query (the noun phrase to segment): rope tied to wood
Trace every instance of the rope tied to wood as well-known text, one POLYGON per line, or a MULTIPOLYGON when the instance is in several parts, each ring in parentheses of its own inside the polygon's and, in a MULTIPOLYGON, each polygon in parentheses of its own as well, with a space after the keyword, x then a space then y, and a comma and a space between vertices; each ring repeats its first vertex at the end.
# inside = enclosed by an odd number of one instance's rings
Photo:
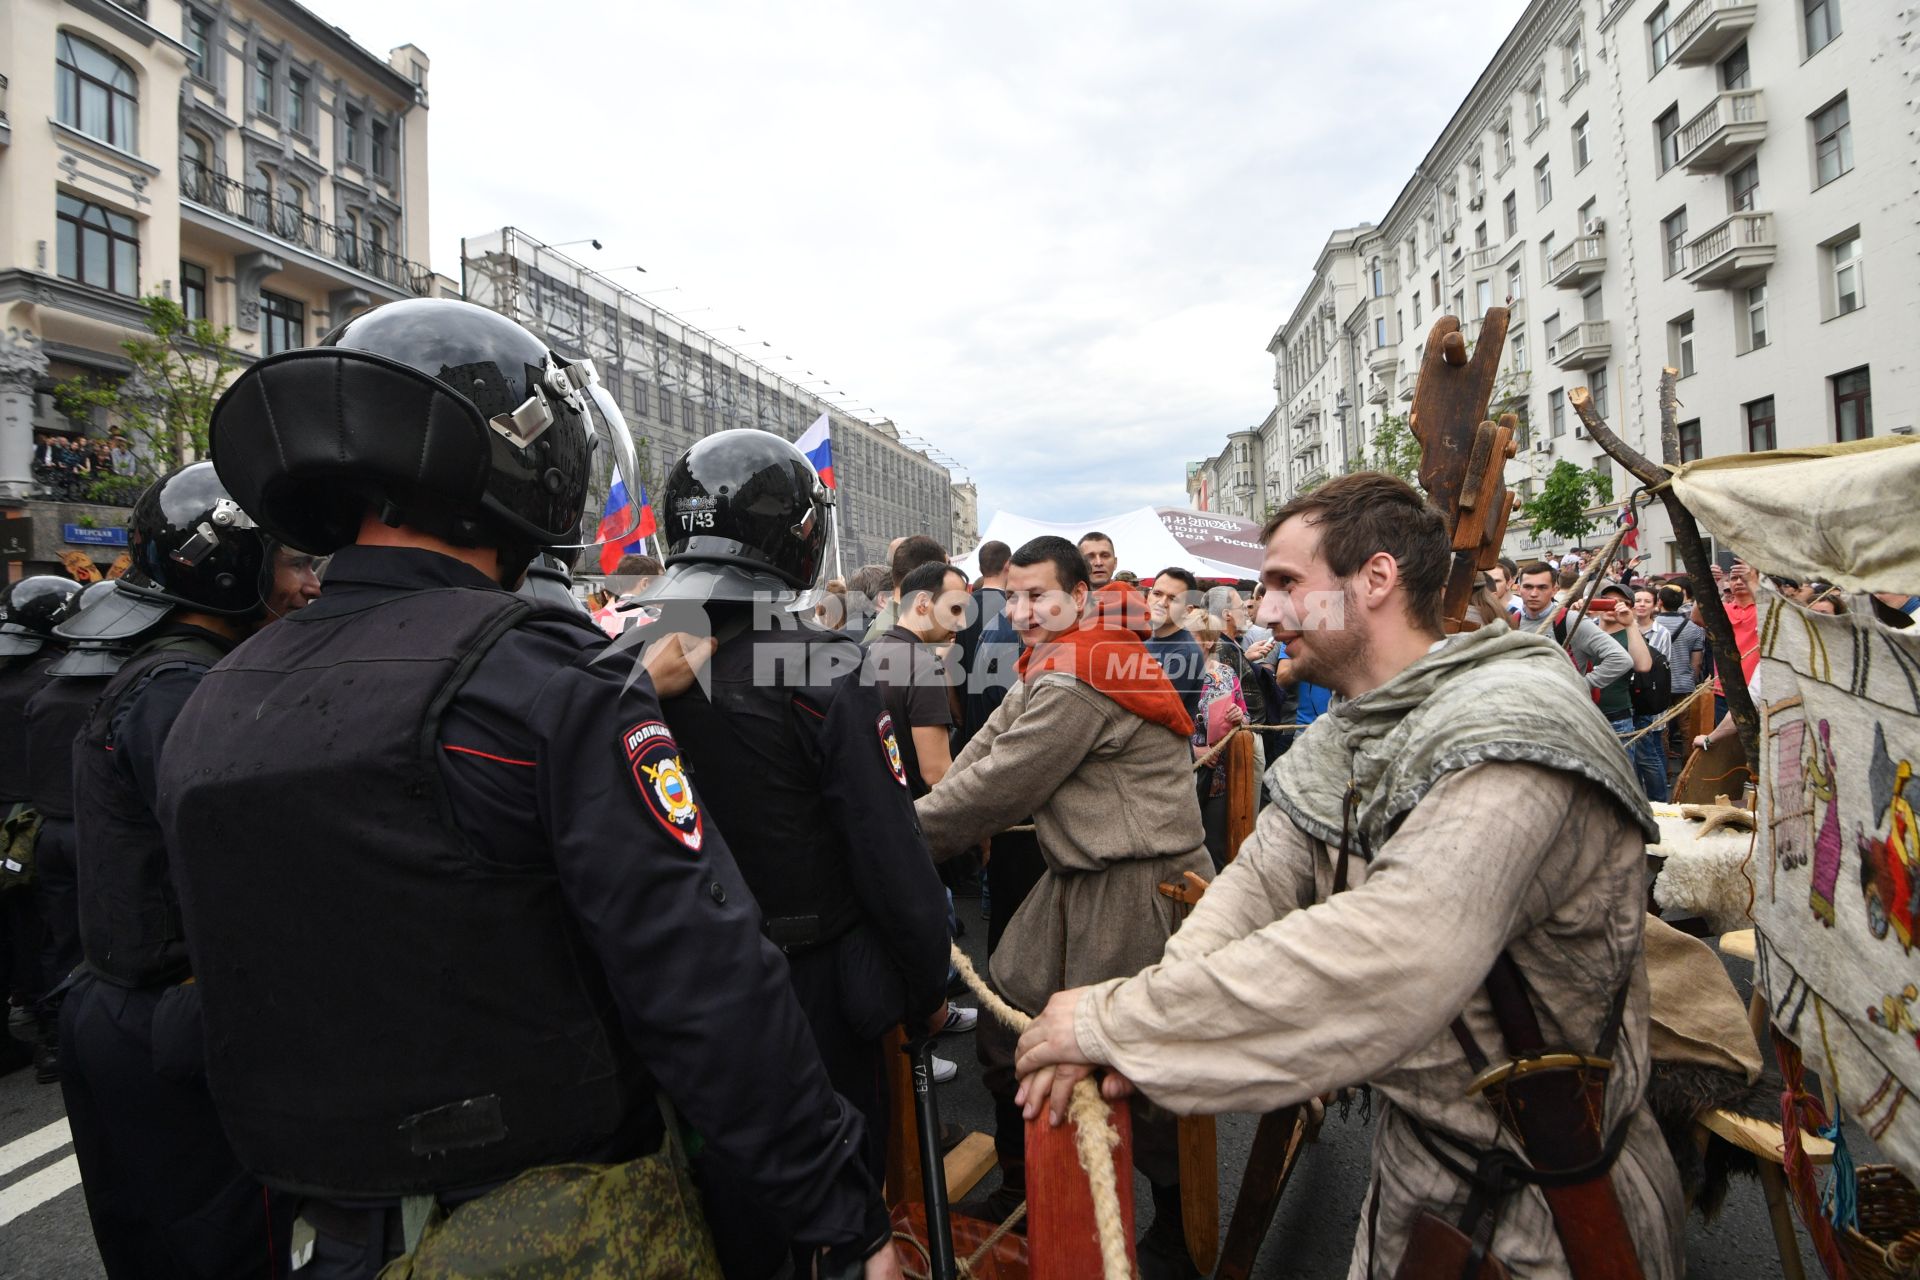
MULTIPOLYGON (((1128 1244, 1111 1153, 1120 1140, 1111 1122, 1111 1112, 1091 1077, 1075 1084, 1069 1104, 1068 1119, 1074 1125, 1077 1160, 1088 1177, 1105 1280, 1131 1280, 1132 1270, 1128 1260, 1128 1244)), ((987 1012, 1016 1033, 1025 1031, 1034 1019, 1008 1003, 982 979, 964 952, 950 943, 951 959, 959 975, 987 1012)), ((974 1254, 975 1261, 983 1256, 990 1243, 974 1254)))

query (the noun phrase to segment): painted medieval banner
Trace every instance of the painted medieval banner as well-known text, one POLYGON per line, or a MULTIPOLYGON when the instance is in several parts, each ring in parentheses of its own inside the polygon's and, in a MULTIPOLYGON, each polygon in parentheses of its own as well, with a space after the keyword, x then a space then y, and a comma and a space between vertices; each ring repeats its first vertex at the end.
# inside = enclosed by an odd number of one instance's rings
POLYGON ((1753 914, 1761 936, 1760 973, 1776 1025, 1799 1044, 1810 1066, 1824 1074, 1841 1102, 1904 1173, 1920 1181, 1920 1019, 1920 829, 1914 810, 1920 789, 1911 779, 1920 756, 1920 630, 1889 630, 1864 608, 1841 616, 1814 614, 1764 588, 1760 595, 1759 705, 1762 735, 1753 914))

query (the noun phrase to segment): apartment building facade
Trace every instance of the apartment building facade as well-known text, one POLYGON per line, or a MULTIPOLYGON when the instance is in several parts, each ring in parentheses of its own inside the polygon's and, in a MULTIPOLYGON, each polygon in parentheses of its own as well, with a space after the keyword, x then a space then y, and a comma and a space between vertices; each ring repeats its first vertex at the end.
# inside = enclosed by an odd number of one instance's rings
MULTIPOLYGON (((1473 341, 1489 307, 1511 310, 1495 404, 1521 415, 1524 443, 1506 478, 1524 500, 1560 460, 1608 469, 1619 493, 1625 481, 1580 427, 1567 393, 1586 386, 1605 421, 1645 455, 1659 457, 1657 383, 1663 365, 1677 368, 1681 459, 1913 432, 1920 374, 1910 353, 1920 332, 1920 265, 1913 208, 1920 206, 1910 99, 1920 72, 1920 8, 1857 0, 1535 0, 1378 224, 1334 233, 1299 304, 1270 345, 1289 450, 1275 487, 1282 498, 1332 473, 1364 465, 1368 443, 1390 418, 1406 413, 1430 328, 1440 314, 1456 314, 1473 341), (1327 431, 1346 407, 1354 430, 1337 442, 1327 431)), ((1657 503, 1642 541, 1658 571, 1679 565, 1657 503)), ((1507 544, 1517 555, 1554 548, 1517 524, 1507 544)))
POLYGON ((809 388, 698 328, 517 228, 506 227, 462 241, 462 291, 469 300, 509 316, 560 349, 591 358, 634 432, 645 484, 654 493, 679 457, 698 440, 725 428, 754 427, 795 439, 825 413, 830 419, 842 562, 849 575, 861 564, 884 562, 891 538, 924 533, 951 548, 956 528, 956 488, 948 469, 904 442, 892 421, 861 419, 826 401, 809 388))
POLYGON ((168 294, 190 314, 232 327, 232 346, 243 361, 315 341, 325 330, 378 303, 435 292, 428 256, 427 55, 410 45, 376 56, 294 0, 11 0, 0 12, 0 336, 0 501, 33 498, 35 435, 102 436, 106 421, 74 421, 56 410, 51 389, 64 379, 127 373, 121 342, 144 329, 141 296, 168 294))

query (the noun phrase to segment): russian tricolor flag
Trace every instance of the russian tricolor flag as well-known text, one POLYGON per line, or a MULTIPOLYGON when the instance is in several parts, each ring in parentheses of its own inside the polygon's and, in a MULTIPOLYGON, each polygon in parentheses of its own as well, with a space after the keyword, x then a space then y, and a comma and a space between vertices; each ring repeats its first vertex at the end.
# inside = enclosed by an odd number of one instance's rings
POLYGON ((656 531, 655 517, 642 483, 640 487, 639 517, 630 541, 613 542, 608 539, 619 538, 631 521, 630 512, 632 501, 623 479, 616 479, 609 493, 595 539, 601 542, 600 565, 602 574, 612 574, 623 556, 643 552, 643 540, 656 531))
POLYGON ((796 442, 799 449, 804 453, 819 475, 824 485, 830 488, 835 488, 829 420, 828 414, 823 413, 796 442))

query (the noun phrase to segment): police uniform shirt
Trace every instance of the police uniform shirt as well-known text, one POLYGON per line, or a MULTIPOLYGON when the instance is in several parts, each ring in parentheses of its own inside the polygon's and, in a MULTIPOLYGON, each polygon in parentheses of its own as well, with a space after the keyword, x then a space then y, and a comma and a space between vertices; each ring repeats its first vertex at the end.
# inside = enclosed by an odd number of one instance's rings
MULTIPOLYGON (((553 867, 603 968, 643 1064, 716 1157, 742 1173, 784 1229, 808 1246, 862 1245, 886 1230, 884 1206, 857 1158, 862 1122, 828 1084, 778 951, 761 936, 759 912, 720 833, 684 776, 672 776, 658 736, 641 745, 659 777, 644 777, 629 740, 645 725, 666 731, 650 679, 632 679, 632 654, 602 655, 608 641, 559 619, 527 621, 499 638, 452 697, 441 722, 439 767, 456 824, 488 859, 553 867)), ((302 612, 315 618, 366 609, 400 594, 453 587, 499 591, 478 569, 423 549, 354 546, 333 555, 322 595, 302 612)), ((627 1153, 580 1153, 602 1159, 627 1153)))
POLYGON ((46 668, 57 655, 57 650, 49 645, 40 652, 6 659, 0 670, 0 804, 8 805, 29 799, 27 756, 27 703, 48 679, 46 668))
POLYGON ((912 796, 917 799, 931 790, 921 773, 913 729, 919 727, 949 728, 953 724, 945 665, 935 651, 905 626, 896 624, 868 646, 867 667, 888 713, 912 796))

